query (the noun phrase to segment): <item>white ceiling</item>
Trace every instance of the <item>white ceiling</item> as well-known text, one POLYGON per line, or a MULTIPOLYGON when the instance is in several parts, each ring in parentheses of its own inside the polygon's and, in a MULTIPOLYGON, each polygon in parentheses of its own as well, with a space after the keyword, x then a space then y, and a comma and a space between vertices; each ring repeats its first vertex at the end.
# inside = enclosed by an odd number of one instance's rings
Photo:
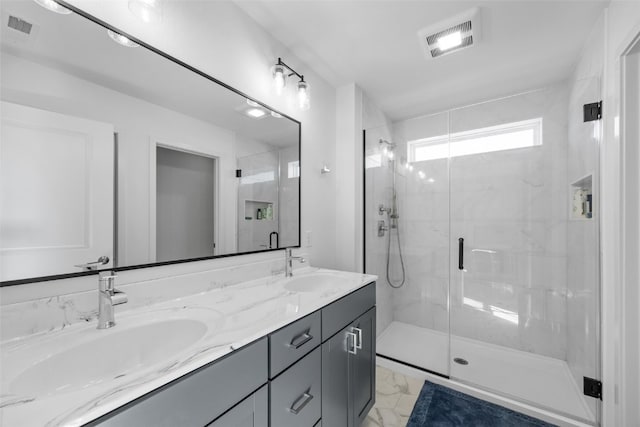
POLYGON ((452 0, 441 1, 367 0, 330 1, 308 0, 283 1, 265 0, 235 0, 240 7, 309 66, 334 86, 356 82, 393 121, 545 86, 569 78, 586 39, 608 0, 479 1, 475 2, 452 0), (477 46, 436 59, 426 59, 417 37, 418 30, 454 16, 476 6, 481 7, 482 41, 477 46))

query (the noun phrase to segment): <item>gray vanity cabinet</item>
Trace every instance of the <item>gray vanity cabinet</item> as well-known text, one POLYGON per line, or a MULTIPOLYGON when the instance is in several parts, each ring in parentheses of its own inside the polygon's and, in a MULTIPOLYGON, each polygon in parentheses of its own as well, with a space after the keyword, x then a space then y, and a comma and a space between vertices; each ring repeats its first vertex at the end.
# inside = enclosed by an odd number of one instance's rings
POLYGON ((321 417, 322 407, 322 397, 321 352, 319 347, 270 382, 270 395, 271 427, 314 427, 321 417))
POLYGON ((245 399, 228 412, 206 427, 268 427, 268 414, 269 408, 268 389, 268 385, 266 385, 245 399))
POLYGON ((356 353, 349 358, 351 368, 350 373, 352 382, 351 385, 353 396, 353 415, 356 426, 360 426, 364 421, 369 411, 372 407, 375 401, 375 359, 376 351, 375 347, 376 339, 376 309, 372 308, 353 323, 353 327, 356 332, 361 331, 360 333, 356 333, 359 344, 356 349, 356 353))
POLYGON ((270 334, 220 359, 194 371, 91 422, 84 426, 119 427, 177 427, 322 427, 360 427, 375 400, 375 282, 357 290, 333 303, 270 334))
POLYGON ((361 315, 322 344, 322 421, 325 426, 346 427, 359 427, 362 423, 375 401, 375 338, 376 334, 375 315, 375 285, 370 285, 338 302, 341 311, 347 307, 352 307, 348 299, 352 298, 361 302, 359 309, 368 305, 368 311, 361 315), (369 301, 369 304, 362 304, 362 301, 369 301))
MULTIPOLYGON (((209 424, 224 414, 245 398, 263 387, 268 382, 268 343, 265 337, 219 360, 194 371, 86 425, 89 426, 114 427, 177 427, 201 427, 209 424)), ((256 422, 255 426, 265 426, 256 422)), ((265 412, 264 419, 268 419, 265 412)))

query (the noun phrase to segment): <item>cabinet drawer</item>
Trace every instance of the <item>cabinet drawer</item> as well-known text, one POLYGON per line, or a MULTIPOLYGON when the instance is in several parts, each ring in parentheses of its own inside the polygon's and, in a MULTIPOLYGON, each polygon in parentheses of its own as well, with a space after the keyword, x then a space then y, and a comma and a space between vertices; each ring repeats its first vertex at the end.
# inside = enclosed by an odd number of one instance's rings
POLYGON ((284 427, 313 427, 321 417, 321 349, 318 347, 275 379, 270 382, 270 408, 271 426, 284 427))
POLYGON ((322 340, 325 341, 375 305, 376 295, 374 282, 346 296, 322 309, 322 340))
POLYGON ((318 311, 293 323, 270 335, 270 377, 273 378, 321 343, 321 313, 318 311))
POLYGON ((132 402, 88 424, 89 426, 128 427, 132 426, 141 427, 151 426, 156 427, 194 426, 201 427, 208 424, 268 381, 268 350, 267 339, 264 338, 229 355, 221 360, 211 363, 132 402))

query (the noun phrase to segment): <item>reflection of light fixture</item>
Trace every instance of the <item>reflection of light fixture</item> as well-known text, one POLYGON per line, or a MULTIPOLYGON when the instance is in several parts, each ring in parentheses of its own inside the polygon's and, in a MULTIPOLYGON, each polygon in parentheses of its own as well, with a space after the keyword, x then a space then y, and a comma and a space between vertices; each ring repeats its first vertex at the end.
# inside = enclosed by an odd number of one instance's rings
POLYGON ((277 118, 282 118, 282 115, 274 111, 270 111, 272 112, 270 113, 272 117, 277 118))
POLYGON ((280 59, 282 58, 278 58, 278 62, 271 68, 272 74, 273 82, 277 95, 281 95, 286 84, 286 78, 295 75, 300 79, 297 85, 297 92, 299 108, 304 111, 310 108, 310 84, 304 80, 304 76, 298 73, 280 59))
POLYGON ((246 110, 246 114, 251 117, 256 118, 260 118, 266 115, 266 113, 263 109, 257 108, 251 108, 246 110))
POLYGON ((388 151, 387 156, 390 159, 388 160, 393 160, 394 156, 394 152, 392 151, 388 151))
POLYGON ((423 179, 427 176, 426 175, 423 171, 419 171, 418 174, 418 176, 422 179, 423 179))
POLYGON ((462 36, 460 30, 455 32, 438 38, 438 46, 441 51, 449 50, 450 49, 462 45, 462 36))
POLYGON ((57 2, 53 0, 35 0, 36 3, 45 8, 53 12, 60 14, 64 14, 64 15, 72 13, 69 9, 61 5, 57 2))
POLYGON ((259 104, 257 102, 250 99, 246 99, 246 102, 249 106, 254 107, 259 107, 259 104))
POLYGON ((138 44, 132 41, 128 38, 122 35, 111 30, 107 30, 107 32, 110 38, 117 43, 123 46, 128 47, 134 48, 139 46, 138 44))
POLYGON ((162 0, 128 0, 128 7, 131 13, 146 23, 156 23, 161 21, 162 17, 162 0))

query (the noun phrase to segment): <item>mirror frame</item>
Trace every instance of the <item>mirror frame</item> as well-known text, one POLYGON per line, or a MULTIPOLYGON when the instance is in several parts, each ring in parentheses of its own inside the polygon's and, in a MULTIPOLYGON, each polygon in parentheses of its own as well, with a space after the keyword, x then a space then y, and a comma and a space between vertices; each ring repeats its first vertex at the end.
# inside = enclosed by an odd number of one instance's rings
MULTIPOLYGON (((25 284, 95 275, 102 271, 112 271, 116 272, 140 269, 207 260, 278 251, 290 248, 301 248, 301 196, 303 166, 302 161, 302 123, 286 114, 281 112, 206 73, 188 64, 105 22, 75 6, 71 5, 63 0, 55 0, 61 5, 78 15, 106 29, 119 33, 140 46, 189 71, 197 74, 213 83, 221 86, 247 99, 252 100, 268 110, 274 111, 298 125, 298 147, 300 171, 298 190, 298 245, 254 251, 229 253, 204 257, 175 260, 111 268, 60 274, 5 281, 0 281, 0 287, 12 286, 25 284)), ((117 230, 117 203, 114 203, 114 244, 115 246, 117 230)), ((118 189, 114 188, 116 194, 118 189)))

